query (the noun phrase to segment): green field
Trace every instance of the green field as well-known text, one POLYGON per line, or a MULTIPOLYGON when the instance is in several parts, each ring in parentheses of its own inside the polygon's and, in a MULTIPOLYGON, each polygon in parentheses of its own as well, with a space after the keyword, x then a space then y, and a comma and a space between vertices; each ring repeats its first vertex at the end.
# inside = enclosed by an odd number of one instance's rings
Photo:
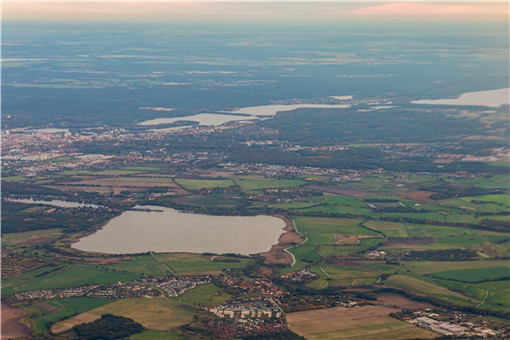
POLYGON ((3 246, 7 245, 11 245, 13 243, 19 242, 33 236, 41 237, 45 237, 55 239, 60 238, 63 234, 61 228, 56 228, 52 229, 48 229, 29 231, 28 232, 14 233, 3 234, 1 238, 1 242, 3 246))
POLYGON ((228 294, 221 292, 219 288, 210 282, 209 284, 201 285, 191 290, 187 291, 183 294, 177 297, 170 298, 175 301, 181 302, 187 304, 199 305, 211 303, 214 304, 219 304, 228 300, 232 297, 228 294))
POLYGON ((173 183, 173 179, 172 178, 162 177, 146 177, 124 176, 122 177, 120 172, 126 172, 126 171, 115 171, 119 173, 114 176, 116 177, 111 177, 99 178, 96 180, 101 181, 110 181, 117 180, 117 176, 120 178, 119 181, 126 182, 153 183, 173 183))
POLYGON ((461 304, 475 304, 473 303, 468 303, 468 298, 458 293, 436 284, 423 280, 420 278, 414 277, 407 275, 402 275, 398 274, 389 277, 385 282, 386 284, 413 290, 422 293, 440 298, 445 299, 449 301, 461 304))
POLYGON ((208 195, 209 196, 196 195, 191 196, 187 196, 179 199, 179 202, 201 207, 207 206, 208 207, 228 207, 232 208, 238 206, 241 201, 237 198, 220 196, 220 197, 208 195))
POLYGON ((120 169, 122 170, 139 171, 156 171, 160 169, 159 167, 141 166, 130 166, 128 167, 124 167, 120 169))
POLYGON ((307 209, 303 209, 303 211, 312 212, 338 213, 343 214, 347 214, 365 216, 376 216, 380 215, 372 209, 367 208, 347 206, 335 204, 329 203, 331 204, 324 205, 314 206, 307 209))
POLYGON ((323 217, 311 217, 295 216, 293 218, 296 224, 298 231, 308 236, 317 233, 339 234, 346 235, 361 235, 372 236, 376 237, 381 235, 380 234, 362 227, 359 224, 363 221, 356 219, 333 218, 323 217))
POLYGON ((290 201, 288 202, 272 204, 267 205, 272 208, 287 209, 302 209, 311 207, 317 204, 317 203, 312 202, 308 201, 304 202, 294 202, 290 201))
POLYGON ((368 207, 364 202, 359 199, 355 197, 349 196, 326 196, 322 198, 314 198, 317 202, 324 203, 349 206, 356 207, 364 207, 364 208, 368 207))
POLYGON ((402 223, 393 222, 373 221, 364 222, 364 225, 371 229, 373 229, 381 232, 387 237, 407 237, 409 236, 406 229, 405 225, 402 223))
MULTIPOLYGON (((317 288, 323 288, 327 286, 354 286, 374 284, 379 278, 381 274, 386 271, 373 268, 363 268, 349 267, 333 264, 323 263, 313 268, 313 271, 318 274, 322 274, 320 279, 312 282, 311 286, 317 288), (331 279, 326 281, 327 277, 323 271, 330 275, 331 279)), ((388 266, 387 272, 391 272, 392 268, 388 266)))
POLYGON ((238 178, 234 178, 235 183, 241 187, 243 191, 250 191, 262 189, 277 188, 281 188, 294 187, 299 186, 307 182, 301 180, 285 179, 279 179, 265 178, 261 176, 250 176, 248 177, 238 178))
MULTIPOLYGON (((2 287, 2 294, 10 294, 23 291, 57 288, 73 287, 88 284, 104 284, 121 281, 131 281, 137 278, 137 275, 107 271, 85 266, 77 266, 63 267, 61 270, 37 277, 32 277, 27 280, 17 284, 2 287)), ((12 282, 20 279, 17 277, 10 280, 12 282)))
POLYGON ((355 246, 343 245, 321 245, 319 249, 319 253, 322 258, 327 258, 331 256, 342 256, 359 253, 363 254, 366 250, 368 248, 373 246, 384 242, 384 239, 360 239, 360 245, 355 246))
POLYGON ((465 294, 467 299, 471 300, 473 305, 488 309, 497 310, 510 311, 510 287, 509 280, 494 281, 486 282, 473 283, 434 278, 428 276, 423 278, 427 280, 431 283, 440 286, 465 294))
POLYGON ((67 175, 71 175, 69 176, 76 175, 81 175, 88 174, 92 174, 93 172, 89 170, 66 170, 62 171, 58 174, 67 175))
POLYGON ((233 186, 234 182, 228 179, 192 179, 176 178, 175 180, 178 184, 186 189, 191 190, 198 190, 203 189, 214 188, 218 187, 221 188, 233 186))
POLYGON ((24 177, 20 176, 10 176, 8 177, 2 177, 2 180, 6 181, 22 183, 26 182, 28 179, 24 177))
POLYGON ((217 262, 211 261, 211 257, 197 254, 155 254, 156 259, 150 255, 140 255, 132 256, 133 260, 118 264, 108 265, 109 270, 114 269, 118 272, 124 271, 138 275, 142 273, 159 276, 162 275, 168 275, 172 273, 212 273, 221 271, 222 269, 241 268, 252 262, 252 259, 239 259, 240 262, 217 262))
POLYGON ((381 234, 366 228, 359 225, 363 220, 338 218, 293 216, 298 231, 308 238, 306 243, 288 250, 295 255, 297 261, 308 260, 318 260, 333 255, 345 255, 360 252, 370 246, 374 245, 383 241, 381 234), (336 246, 335 235, 341 235, 364 236, 375 237, 372 239, 360 239, 358 245, 348 245, 336 246))
POLYGON ((476 283, 486 281, 492 281, 504 278, 510 278, 510 267, 498 267, 481 268, 471 269, 466 269, 452 270, 430 273, 429 276, 443 279, 466 282, 476 283))
POLYGON ((104 299, 81 297, 76 298, 58 299, 37 303, 28 307, 24 308, 30 315, 34 314, 35 317, 31 319, 36 332, 47 332, 52 324, 57 321, 101 306, 116 300, 108 299, 104 299))
POLYGON ((143 171, 133 170, 104 170, 100 171, 97 171, 93 173, 93 175, 102 176, 102 175, 113 176, 132 175, 140 173, 144 172, 143 171))
POLYGON ((475 269, 482 269, 487 268, 504 266, 508 266, 508 261, 504 260, 498 260, 494 261, 489 261, 406 261, 405 266, 412 272, 420 274, 428 274, 440 271, 454 270, 475 269))

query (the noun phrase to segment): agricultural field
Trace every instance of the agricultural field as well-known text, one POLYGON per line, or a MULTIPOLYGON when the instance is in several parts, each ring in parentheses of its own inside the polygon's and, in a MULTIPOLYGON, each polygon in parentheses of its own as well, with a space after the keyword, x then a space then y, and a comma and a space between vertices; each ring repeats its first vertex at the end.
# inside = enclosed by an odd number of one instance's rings
POLYGON ((172 297, 171 299, 179 302, 185 304, 196 305, 200 306, 205 305, 215 305, 223 303, 228 300, 232 298, 232 296, 221 291, 218 287, 211 283, 207 284, 201 285, 193 289, 186 291, 183 295, 176 297, 172 297))
POLYGON ((8 177, 2 177, 2 180, 6 181, 22 183, 26 182, 28 179, 26 177, 20 176, 10 176, 8 177))
POLYGON ((375 268, 369 264, 353 261, 344 261, 340 260, 320 264, 311 268, 312 271, 320 275, 320 279, 312 281, 309 285, 310 287, 319 288, 324 288, 334 286, 352 287, 375 284, 379 279, 381 274, 385 272, 389 273, 393 271, 390 266, 386 266, 388 269, 375 268))
POLYGON ((391 222, 377 221, 369 221, 362 223, 367 227, 371 229, 376 230, 382 233, 387 237, 404 238, 409 236, 406 228, 404 223, 391 222))
POLYGON ((404 279, 402 275, 392 276, 385 283, 392 284, 405 288, 410 288, 430 294, 438 294, 438 297, 446 291, 438 289, 438 287, 449 289, 448 296, 442 297, 457 303, 463 303, 451 294, 457 292, 462 292, 465 300, 468 300, 471 305, 497 310, 503 310, 508 311, 508 307, 510 303, 510 289, 508 277, 509 270, 508 261, 502 260, 491 261, 487 260, 483 261, 408 261, 404 262, 404 267, 409 271, 412 278, 408 276, 404 279), (484 281, 492 279, 496 281, 484 281))
POLYGON ((234 185, 234 181, 227 179, 193 179, 175 178, 175 182, 184 188, 191 191, 203 189, 216 188, 222 188, 229 187, 234 185))
POLYGON ((204 207, 205 206, 210 208, 221 207, 226 207, 233 208, 239 205, 240 202, 238 198, 236 198, 226 195, 216 196, 208 195, 210 196, 194 195, 188 195, 190 196, 180 197, 174 200, 180 204, 184 204, 192 206, 204 207))
POLYGON ((298 231, 308 236, 317 233, 352 235, 358 235, 371 236, 376 237, 381 235, 360 225, 361 220, 355 219, 336 218, 318 217, 308 217, 296 216, 294 219, 298 231))
POLYGON ((118 272, 125 272, 137 275, 146 274, 158 276, 176 273, 215 273, 219 272, 223 269, 238 268, 242 268, 253 261, 249 259, 238 259, 240 262, 220 262, 212 261, 210 256, 206 256, 198 254, 190 254, 178 253, 176 254, 168 254, 142 255, 132 256, 132 260, 117 264, 113 264, 108 266, 110 270, 114 269, 118 272))
POLYGON ((236 185, 240 186, 243 191, 251 191, 263 189, 278 188, 289 188, 299 186, 305 184, 306 182, 301 180, 293 179, 277 179, 267 178, 260 176, 245 176, 241 177, 233 176, 232 179, 236 185))
POLYGON ((61 228, 57 228, 53 229, 37 230, 32 231, 16 233, 2 234, 1 241, 3 247, 9 245, 13 246, 24 243, 29 244, 37 244, 43 242, 50 242, 55 240, 63 236, 62 229, 61 228))
POLYGON ((364 307, 351 308, 339 307, 291 313, 287 314, 287 320, 289 328, 296 333, 309 339, 343 339, 347 338, 352 339, 386 339, 435 338, 437 334, 395 319, 389 316, 389 313, 396 311, 396 309, 386 307, 372 306, 362 306, 364 307), (342 319, 342 323, 337 321, 342 319))
POLYGON ((344 206, 359 207, 364 208, 368 207, 366 203, 365 203, 360 199, 355 197, 349 196, 340 196, 334 195, 336 196, 327 196, 314 198, 314 201, 321 203, 334 204, 344 206))
POLYGON ((488 268, 497 267, 508 266, 508 261, 504 260, 483 260, 481 261, 406 261, 405 266, 411 271, 415 273, 423 275, 441 271, 453 270, 476 269, 484 269, 488 268))
POLYGON ((75 266, 65 266, 58 268, 53 267, 45 273, 40 273, 38 277, 33 276, 35 273, 27 273, 23 275, 26 279, 18 277, 12 278, 8 281, 2 283, 2 290, 3 294, 10 294, 18 292, 25 291, 54 288, 60 288, 73 287, 88 284, 104 284, 121 281, 132 281, 139 276, 128 273, 112 272, 85 265, 77 265, 75 266))
POLYGON ((337 256, 360 252, 383 241, 381 234, 366 228, 361 225, 362 220, 337 218, 311 217, 296 216, 294 218, 296 225, 298 231, 304 235, 307 239, 305 243, 296 247, 289 249, 294 255, 299 262, 304 259, 313 260, 318 260, 333 255, 337 256))
POLYGON ((40 302, 24 308, 27 312, 32 325, 37 333, 47 332, 52 324, 63 318, 69 317, 109 303, 115 300, 110 299, 103 299, 79 297, 78 298, 58 299, 51 300, 44 302, 40 302))
POLYGON ((79 314, 71 318, 57 323, 52 326, 53 331, 64 332, 76 325, 82 323, 84 319, 90 320, 94 320, 94 318, 103 314, 113 314, 130 318, 140 323, 148 329, 166 331, 170 331, 184 324, 191 322, 194 311, 194 307, 169 300, 161 298, 146 299, 142 298, 130 298, 116 301, 88 311, 83 314, 79 314))
POLYGON ((461 294, 436 283, 431 280, 430 281, 423 277, 417 277, 408 275, 399 274, 391 276, 385 281, 385 285, 388 285, 408 289, 434 297, 452 302, 461 305, 470 305, 474 306, 482 301, 475 298, 461 294))

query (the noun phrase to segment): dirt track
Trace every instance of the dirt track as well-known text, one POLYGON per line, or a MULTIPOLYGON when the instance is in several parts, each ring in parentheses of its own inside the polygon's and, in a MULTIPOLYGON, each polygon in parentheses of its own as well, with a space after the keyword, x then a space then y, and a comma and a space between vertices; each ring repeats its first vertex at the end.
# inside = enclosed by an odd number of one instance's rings
POLYGON ((286 264, 290 265, 293 264, 293 257, 284 249, 294 246, 303 242, 304 241, 304 237, 295 231, 293 222, 289 217, 282 215, 273 215, 276 217, 283 219, 285 222, 284 233, 280 235, 278 244, 272 246, 272 248, 267 252, 260 253, 265 259, 265 263, 270 264, 286 264))

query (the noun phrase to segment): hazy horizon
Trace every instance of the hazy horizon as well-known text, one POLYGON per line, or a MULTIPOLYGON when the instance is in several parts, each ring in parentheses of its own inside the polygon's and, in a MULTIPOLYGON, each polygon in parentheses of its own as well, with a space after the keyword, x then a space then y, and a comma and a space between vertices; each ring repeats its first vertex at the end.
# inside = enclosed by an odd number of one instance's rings
POLYGON ((210 22, 269 23, 329 24, 343 21, 368 23, 373 22, 444 21, 493 22, 508 22, 509 4, 505 2, 480 3, 464 2, 439 3, 435 2, 376 2, 372 3, 360 2, 283 3, 263 2, 116 2, 27 2, 7 1, 2 4, 2 22, 38 22, 125 23, 206 23, 210 22))

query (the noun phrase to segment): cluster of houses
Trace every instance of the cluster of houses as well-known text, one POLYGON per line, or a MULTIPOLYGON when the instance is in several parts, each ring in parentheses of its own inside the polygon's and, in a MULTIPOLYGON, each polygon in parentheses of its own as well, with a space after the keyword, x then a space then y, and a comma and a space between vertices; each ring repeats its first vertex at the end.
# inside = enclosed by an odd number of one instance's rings
POLYGON ((294 272, 292 272, 282 275, 283 278, 289 279, 298 282, 309 281, 320 278, 317 274, 312 272, 305 269, 301 269, 301 270, 294 272))
POLYGON ((269 280, 265 278, 247 279, 242 279, 230 276, 223 275, 219 277, 218 276, 217 281, 219 285, 224 286, 238 290, 247 293, 259 293, 267 297, 278 297, 287 294, 287 292, 283 290, 275 284, 269 280))
POLYGON ((168 296, 178 296, 182 294, 186 291, 194 288, 200 285, 210 282, 210 278, 206 277, 196 279, 184 279, 177 277, 173 277, 163 281, 159 282, 155 285, 166 292, 168 296))
POLYGON ((47 300, 55 298, 69 298, 80 297, 103 298, 121 298, 144 297, 156 297, 161 295, 160 291, 152 287, 143 286, 134 284, 118 282, 105 285, 87 285, 76 287, 37 290, 14 293, 8 296, 8 300, 13 303, 24 301, 28 301, 47 300))
POLYGON ((282 311, 275 303, 270 300, 265 300, 245 301, 217 306, 208 310, 221 318, 239 318, 243 319, 248 318, 259 318, 263 317, 268 318, 280 318, 282 315, 282 311))
POLYGON ((19 254, 15 252, 9 251, 5 248, 2 248, 1 251, 1 279, 4 280, 15 276, 50 264, 51 263, 47 260, 32 256, 30 257, 19 254))
POLYGON ((227 162, 220 165, 227 170, 244 173, 254 173, 263 175, 267 177, 278 178, 295 178, 301 176, 323 176, 332 177, 334 181, 358 181, 368 175, 372 175, 376 173, 380 173, 383 169, 367 170, 354 170, 331 168, 324 168, 305 166, 279 165, 259 163, 253 164, 243 163, 227 162))
POLYGON ((255 336, 259 334, 268 334, 280 332, 287 330, 286 324, 283 318, 273 318, 269 319, 265 318, 248 318, 235 320, 231 319, 219 318, 221 319, 210 319, 206 325, 207 330, 213 334, 218 338, 242 338, 248 336, 255 336))
POLYGON ((89 297, 94 298, 121 298, 144 297, 156 297, 161 296, 163 290, 169 296, 178 296, 188 290, 195 288, 196 286, 210 282, 210 276, 187 276, 183 277, 175 276, 169 277, 160 277, 146 278, 130 283, 119 282, 102 285, 92 284, 75 287, 37 290, 13 293, 7 297, 13 303, 24 301, 49 300, 55 298, 89 297))

